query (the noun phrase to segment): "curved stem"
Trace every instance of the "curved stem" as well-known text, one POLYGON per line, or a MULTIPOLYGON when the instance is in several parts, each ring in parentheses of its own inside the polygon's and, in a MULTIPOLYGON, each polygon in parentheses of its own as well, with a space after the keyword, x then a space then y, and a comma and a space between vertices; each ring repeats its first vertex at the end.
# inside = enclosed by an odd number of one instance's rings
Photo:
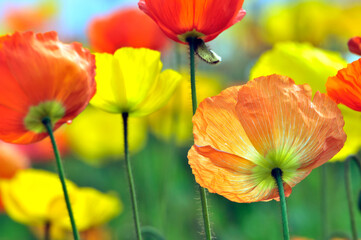
POLYGON ((45 223, 44 230, 44 240, 48 240, 52 239, 50 237, 51 233, 50 235, 51 224, 50 221, 48 221, 45 223))
POLYGON ((141 231, 140 227, 138 210, 136 194, 135 187, 132 170, 131 163, 129 159, 128 142, 128 113, 122 113, 123 122, 124 130, 124 154, 126 167, 126 171, 128 179, 129 186, 131 198, 133 214, 133 218, 137 237, 138 240, 142 239, 141 231))
POLYGON ((284 192, 282 176, 282 172, 281 169, 277 168, 274 168, 271 173, 274 178, 275 178, 278 188, 280 200, 282 217, 283 229, 283 235, 285 240, 289 240, 290 239, 289 232, 288 219, 287 212, 287 208, 285 196, 284 192))
MULTIPOLYGON (((196 87, 195 82, 195 38, 188 38, 187 41, 189 45, 190 53, 190 73, 192 101, 193 115, 195 114, 197 107, 196 87)), ((207 201, 206 190, 200 186, 199 185, 199 190, 202 208, 202 214, 203 218, 206 237, 207 240, 211 240, 212 236, 211 235, 211 230, 209 214, 208 205, 207 201)))
POLYGON ((350 217, 350 221, 352 233, 352 240, 357 240, 357 232, 355 219, 354 208, 353 210, 354 203, 352 195, 352 188, 351 179, 350 164, 351 158, 347 158, 349 159, 346 159, 344 168, 345 174, 345 183, 346 187, 347 199, 350 217))
POLYGON ((327 218, 328 220, 327 213, 327 173, 326 169, 327 165, 322 165, 320 171, 321 169, 321 207, 320 205, 321 213, 321 234, 322 232, 321 238, 322 240, 326 240, 327 238, 327 218))
POLYGON ((55 140, 52 128, 52 126, 50 118, 45 117, 42 121, 42 122, 46 128, 51 140, 52 145, 57 165, 58 173, 61 182, 65 200, 69 216, 71 223, 73 234, 75 240, 79 240, 79 234, 76 226, 75 221, 72 210, 70 200, 67 189, 65 180, 65 176, 60 156, 55 140))

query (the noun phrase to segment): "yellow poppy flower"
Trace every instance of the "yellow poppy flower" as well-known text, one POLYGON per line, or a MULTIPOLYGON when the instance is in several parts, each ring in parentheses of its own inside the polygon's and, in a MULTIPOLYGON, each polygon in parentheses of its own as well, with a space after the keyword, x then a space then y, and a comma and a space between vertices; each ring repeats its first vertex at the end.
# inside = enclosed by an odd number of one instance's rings
POLYGON ((162 65, 160 58, 160 52, 143 48, 138 49, 132 48, 120 48, 113 55, 106 53, 96 53, 96 72, 97 92, 91 101, 91 104, 105 111, 112 113, 129 113, 129 116, 145 116, 157 110, 164 105, 174 91, 178 83, 181 78, 180 74, 172 70, 166 70, 161 73, 162 65))
MULTIPOLYGON (((56 218, 64 218, 68 216, 66 208, 62 209, 64 211, 59 211, 57 216, 51 216, 50 213, 54 199, 64 199, 61 184, 57 175, 49 172, 32 169, 27 169, 16 172, 18 173, 10 180, 1 180, 0 185, 0 190, 5 210, 12 219, 20 223, 32 225, 44 224, 47 222, 52 222, 56 220, 56 218)), ((66 184, 70 196, 74 196, 76 194, 77 188, 75 184, 67 180, 66 184)))
POLYGON ((307 1, 305 2, 291 3, 282 5, 276 4, 271 7, 262 15, 261 24, 265 38, 268 42, 273 43, 280 41, 307 41, 317 45, 325 41, 334 30, 334 27, 340 25, 340 19, 343 18, 337 16, 343 16, 340 8, 328 2, 312 1, 307 1))
MULTIPOLYGON (((111 114, 97 109, 89 105, 73 122, 69 127, 68 125, 66 132, 68 139, 70 148, 86 162, 94 165, 98 165, 108 160, 123 158, 124 151, 122 117, 116 114, 111 114)), ((129 118, 129 144, 130 152, 135 152, 140 150, 144 146, 146 139, 146 124, 144 120, 139 118, 129 118)))
MULTIPOLYGON (((275 45, 273 49, 263 54, 251 70, 250 79, 275 73, 289 76, 290 77, 295 80, 296 84, 309 84, 313 90, 313 95, 316 90, 326 94, 326 89, 325 85, 328 77, 336 75, 337 71, 347 65, 346 61, 338 54, 333 52, 323 50, 313 47, 309 44, 305 44, 288 42, 289 43, 279 43, 275 45)), ((352 110, 342 105, 338 105, 344 117, 345 124, 344 129, 347 136, 347 140, 342 150, 331 159, 331 161, 344 160, 349 155, 357 153, 361 146, 361 129, 357 127, 361 117, 361 113, 352 110)))
MULTIPOLYGON (((182 79, 175 92, 167 104, 167 105, 158 111, 152 114, 148 118, 151 130, 158 138, 165 140, 169 140, 173 137, 177 145, 181 146, 189 143, 192 139, 192 106, 190 94, 190 89, 189 74, 182 74, 182 79)), ((199 102, 206 98, 218 94, 222 88, 220 83, 221 78, 218 76, 197 72, 197 97, 199 102)))
MULTIPOLYGON (((0 180, 0 188, 5 210, 14 221, 33 226, 43 226, 47 223, 54 227, 70 231, 71 227, 63 194, 61 184, 57 175, 43 170, 27 169, 18 172, 15 177, 9 180, 0 180)), ((77 227, 81 231, 100 225, 104 223, 119 213, 122 207, 120 201, 112 194, 104 194, 89 188, 78 188, 72 181, 67 181, 67 186, 77 227)))
MULTIPOLYGON (((105 194, 91 188, 79 188, 77 192, 75 197, 72 202, 72 206, 76 223, 79 230, 82 231, 89 229, 93 227, 101 225, 105 223, 117 215, 122 210, 122 206, 117 197, 113 193, 105 194)), ((59 216, 59 212, 62 212, 66 207, 64 200, 61 198, 57 198, 52 204, 50 215, 53 215, 56 220, 56 225, 65 229, 71 231, 71 225, 68 217, 60 218, 56 219, 55 216, 59 216)))

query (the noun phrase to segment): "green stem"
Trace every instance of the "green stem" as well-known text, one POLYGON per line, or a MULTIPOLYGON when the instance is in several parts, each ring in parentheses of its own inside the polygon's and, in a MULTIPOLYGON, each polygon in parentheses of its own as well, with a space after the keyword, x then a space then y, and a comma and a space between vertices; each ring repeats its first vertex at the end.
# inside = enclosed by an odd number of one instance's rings
POLYGON ((126 171, 128 179, 129 186, 131 198, 133 214, 133 218, 137 237, 138 240, 142 239, 141 231, 140 227, 138 210, 136 194, 134 181, 132 172, 132 168, 131 163, 129 159, 128 142, 128 113, 122 113, 123 122, 124 130, 124 154, 126 167, 126 171))
MULTIPOLYGON (((195 80, 195 38, 188 38, 187 41, 189 45, 190 53, 190 70, 192 102, 193 111, 193 115, 195 114, 197 107, 196 87, 195 80)), ((209 214, 208 205, 207 201, 206 190, 200 186, 199 185, 199 190, 202 208, 202 214, 203 218, 206 237, 207 240, 211 240, 212 236, 211 235, 211 230, 209 214)))
POLYGON ((284 190, 283 186, 282 173, 281 169, 277 168, 274 168, 271 173, 274 178, 275 178, 278 188, 280 200, 282 217, 283 228, 283 232, 284 240, 288 240, 290 239, 289 232, 288 219, 287 212, 287 208, 284 190))
POLYGON ((320 205, 321 213, 321 238, 322 240, 326 240, 327 238, 327 218, 328 220, 327 213, 327 173, 326 169, 327 165, 322 165, 320 171, 321 169, 321 207, 320 205))
POLYGON ((190 75, 191 87, 192 103, 193 115, 195 114, 197 107, 197 97, 196 93, 195 74, 195 38, 188 38, 187 40, 189 44, 190 54, 190 75))
POLYGON ((350 221, 352 233, 352 240, 357 240, 357 232, 355 219, 354 208, 353 210, 354 202, 352 196, 352 188, 351 179, 350 164, 351 158, 347 158, 349 159, 346 159, 344 168, 345 174, 345 183, 346 187, 347 199, 350 217, 350 221))
POLYGON ((44 240, 48 240, 52 239, 50 237, 51 233, 50 235, 51 224, 50 221, 48 221, 45 223, 44 230, 44 240))
POLYGON ((71 223, 73 234, 75 240, 79 240, 79 234, 76 226, 75 221, 72 210, 70 200, 67 189, 65 180, 65 176, 62 163, 58 149, 55 140, 52 128, 52 124, 50 118, 46 117, 42 120, 42 122, 46 128, 51 140, 52 145, 57 165, 58 172, 59 176, 61 182, 65 200, 69 216, 71 223))

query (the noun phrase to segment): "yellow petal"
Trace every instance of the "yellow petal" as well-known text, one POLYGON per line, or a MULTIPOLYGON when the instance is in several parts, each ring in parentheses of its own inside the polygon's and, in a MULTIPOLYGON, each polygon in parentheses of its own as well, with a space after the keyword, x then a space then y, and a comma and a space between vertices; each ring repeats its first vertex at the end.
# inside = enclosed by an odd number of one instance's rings
POLYGON ((358 112, 351 109, 339 103, 338 107, 340 108, 344 118, 345 123, 344 130, 347 136, 347 138, 346 142, 344 146, 339 153, 338 153, 329 161, 343 161, 349 156, 353 154, 355 154, 360 150, 361 146, 361 131, 359 125, 360 127, 361 117, 361 112, 358 112))
POLYGON ((156 111, 160 108, 165 105, 173 93, 178 84, 181 79, 181 75, 175 71, 171 70, 166 70, 161 73, 157 82, 153 86, 146 99, 144 99, 143 103, 137 106, 132 112, 133 112, 132 116, 144 116, 156 111))
POLYGON ((294 80, 296 84, 304 84, 306 83, 310 85, 314 94, 317 90, 325 94, 326 90, 325 84, 329 76, 335 75, 339 69, 344 68, 347 64, 345 60, 337 53, 323 50, 318 48, 312 47, 312 45, 304 43, 285 42, 287 43, 279 43, 275 45, 273 49, 264 53, 255 64, 251 70, 250 79, 273 74, 278 74, 288 76, 294 80))
POLYGON ((305 1, 301 2, 291 2, 288 4, 275 4, 272 6, 268 7, 264 14, 261 14, 261 23, 262 31, 266 40, 271 43, 275 43, 281 41, 301 41, 310 42, 317 45, 325 41, 329 36, 335 32, 335 28, 340 29, 345 26, 342 23, 344 16, 341 9, 334 4, 330 4, 330 2, 310 1, 305 1))
MULTIPOLYGON (((138 49, 128 48, 121 48, 115 52, 114 56, 119 62, 119 67, 124 84, 129 110, 144 101, 152 87, 158 78, 162 68, 162 64, 160 60, 160 52, 148 49, 142 48, 138 49)), ((119 87, 114 89, 118 92, 119 88, 124 87, 114 82, 114 86, 118 86, 119 87)))
POLYGON ((95 79, 97 83, 97 90, 95 95, 90 102, 95 106, 109 112, 116 113, 123 110, 122 108, 127 104, 125 92, 125 87, 121 78, 118 60, 113 57, 113 55, 106 53, 100 54, 96 52, 96 74, 95 79), (118 81, 118 90, 114 92, 114 85, 112 85, 118 81))
MULTIPOLYGON (((10 180, 3 180, 0 185, 2 198, 5 210, 13 220, 27 224, 45 224, 45 222, 50 220, 50 216, 48 214, 48 209, 54 199, 59 198, 64 201, 63 193, 60 181, 56 174, 41 170, 27 169, 18 172, 14 178, 10 180)), ((76 192, 77 188, 72 182, 66 180, 69 195, 72 195, 76 192)), ((65 208, 63 212, 59 212, 61 216, 68 214, 65 208)))
MULTIPOLYGON (((90 228, 104 224, 112 218, 119 214, 123 207, 120 201, 113 193, 105 194, 91 188, 81 188, 76 194, 72 202, 72 207, 77 227, 81 232, 90 228)), ((57 225, 65 229, 71 230, 71 225, 68 216, 64 216, 66 217, 54 219, 54 223, 57 225)), ((52 203, 52 209, 55 212, 65 207, 64 201, 59 200, 52 203)))

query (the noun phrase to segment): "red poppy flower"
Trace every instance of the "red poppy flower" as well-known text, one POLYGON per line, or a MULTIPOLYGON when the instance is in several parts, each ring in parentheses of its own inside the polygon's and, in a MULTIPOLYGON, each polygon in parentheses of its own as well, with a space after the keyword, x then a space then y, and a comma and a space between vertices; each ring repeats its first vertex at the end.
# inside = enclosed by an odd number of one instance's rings
POLYGON ((233 25, 244 17, 246 12, 242 8, 243 0, 199 0, 195 1, 183 0, 140 0, 138 4, 140 8, 154 20, 168 37, 180 43, 186 43, 186 38, 191 37, 202 38, 205 42, 213 40, 216 37, 222 32, 233 25))
POLYGON ((343 146, 346 138, 343 128, 344 123, 342 115, 335 102, 324 94, 316 93, 312 100, 312 89, 307 85, 295 85, 293 80, 288 77, 277 75, 257 78, 241 86, 230 87, 214 97, 208 98, 201 102, 193 119, 194 126, 193 130, 195 143, 187 155, 197 182, 211 192, 217 193, 235 202, 244 202, 267 201, 279 198, 276 182, 272 175, 272 170, 278 167, 282 172, 282 176, 286 197, 290 194, 293 187, 308 175, 315 168, 323 164, 333 157, 343 146))
POLYGON ((361 37, 356 37, 358 36, 351 38, 348 42, 348 47, 350 52, 355 53, 353 54, 361 55, 361 37))
POLYGON ((56 32, 50 32, 43 34, 35 34, 31 32, 17 33, 0 38, 0 117, 0 138, 6 142, 27 144, 40 140, 47 136, 46 129, 41 121, 46 117, 50 118, 54 130, 74 118, 84 109, 95 92, 95 57, 87 50, 83 49, 80 43, 64 44, 58 40, 56 32))
POLYGON ((329 77, 326 84, 327 94, 338 103, 341 103, 356 111, 361 111, 361 59, 359 59, 349 64, 348 64, 347 68, 344 68, 338 71, 337 76, 329 77))
POLYGON ((90 24, 88 34, 91 46, 96 52, 105 52, 113 54, 118 49, 122 47, 147 48, 160 51, 160 50, 164 49, 168 42, 167 38, 155 23, 147 16, 138 9, 121 9, 109 15, 99 18, 94 19, 90 24))

